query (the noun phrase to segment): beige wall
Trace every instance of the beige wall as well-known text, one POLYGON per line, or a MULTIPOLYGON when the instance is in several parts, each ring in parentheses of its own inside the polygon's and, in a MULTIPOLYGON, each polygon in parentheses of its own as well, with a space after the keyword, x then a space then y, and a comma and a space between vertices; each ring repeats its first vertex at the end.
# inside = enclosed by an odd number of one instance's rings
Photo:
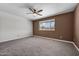
POLYGON ((79 48, 79 3, 75 11, 75 30, 74 28, 75 32, 74 35, 75 33, 74 41, 79 48))
POLYGON ((36 35, 47 37, 60 39, 60 36, 62 36, 62 40, 66 40, 71 41, 73 40, 73 24, 74 26, 73 22, 73 18, 74 20, 73 15, 74 17, 73 12, 71 12, 69 13, 62 14, 55 16, 53 16, 41 19, 34 21, 33 22, 33 34, 36 35), (39 28, 39 21, 50 19, 52 19, 55 18, 56 23, 56 27, 55 31, 40 31, 39 28))

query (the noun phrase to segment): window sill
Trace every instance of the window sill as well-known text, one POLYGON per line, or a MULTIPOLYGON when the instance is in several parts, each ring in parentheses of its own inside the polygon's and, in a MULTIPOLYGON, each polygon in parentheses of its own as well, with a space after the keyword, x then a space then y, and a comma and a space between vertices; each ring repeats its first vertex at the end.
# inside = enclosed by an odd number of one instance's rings
POLYGON ((38 31, 55 31, 55 29, 47 30, 49 29, 41 29, 38 31))

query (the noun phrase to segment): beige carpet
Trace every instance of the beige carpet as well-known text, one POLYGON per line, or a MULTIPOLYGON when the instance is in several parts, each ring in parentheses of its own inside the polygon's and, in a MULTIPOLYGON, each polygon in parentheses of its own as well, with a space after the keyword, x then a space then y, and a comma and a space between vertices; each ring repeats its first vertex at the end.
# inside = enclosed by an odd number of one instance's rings
POLYGON ((69 43, 61 42, 53 40, 54 39, 51 40, 38 37, 31 37, 27 38, 24 38, 15 40, 2 43, 0 43, 0 56, 78 56, 79 54, 79 53, 73 45, 69 43))

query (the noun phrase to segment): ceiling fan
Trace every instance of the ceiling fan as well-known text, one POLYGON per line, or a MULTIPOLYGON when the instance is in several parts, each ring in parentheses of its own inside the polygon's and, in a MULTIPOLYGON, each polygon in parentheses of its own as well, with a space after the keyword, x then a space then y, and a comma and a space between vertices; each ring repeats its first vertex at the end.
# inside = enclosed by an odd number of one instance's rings
POLYGON ((37 10, 33 8, 29 8, 29 10, 33 13, 25 13, 28 14, 35 14, 41 16, 43 15, 39 13, 43 11, 41 8, 41 10, 37 10))

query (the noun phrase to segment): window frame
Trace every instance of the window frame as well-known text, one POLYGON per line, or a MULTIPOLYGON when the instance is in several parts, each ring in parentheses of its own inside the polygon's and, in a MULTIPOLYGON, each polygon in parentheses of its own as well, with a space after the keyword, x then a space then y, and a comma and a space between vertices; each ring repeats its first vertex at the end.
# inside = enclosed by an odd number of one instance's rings
POLYGON ((55 19, 49 19, 51 20, 47 20, 39 21, 39 30, 42 31, 55 31, 56 24, 55 23, 55 19), (53 22, 54 22, 54 26, 51 30, 51 25, 49 29, 42 29, 40 26, 41 23, 46 23, 47 22, 48 24, 48 21, 53 22))

